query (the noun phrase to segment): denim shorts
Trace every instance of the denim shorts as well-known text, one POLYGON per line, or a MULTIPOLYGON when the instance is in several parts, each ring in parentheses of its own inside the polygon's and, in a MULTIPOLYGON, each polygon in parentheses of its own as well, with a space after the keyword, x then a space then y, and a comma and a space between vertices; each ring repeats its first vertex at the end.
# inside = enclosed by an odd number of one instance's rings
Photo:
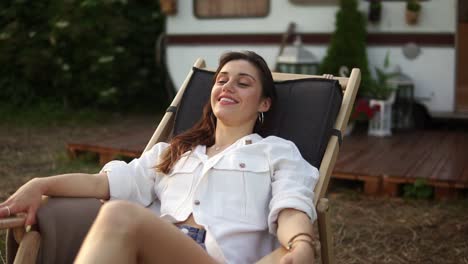
POLYGON ((205 243, 206 230, 202 229, 200 229, 187 225, 181 225, 177 226, 182 232, 186 234, 190 237, 205 250, 206 250, 205 243))

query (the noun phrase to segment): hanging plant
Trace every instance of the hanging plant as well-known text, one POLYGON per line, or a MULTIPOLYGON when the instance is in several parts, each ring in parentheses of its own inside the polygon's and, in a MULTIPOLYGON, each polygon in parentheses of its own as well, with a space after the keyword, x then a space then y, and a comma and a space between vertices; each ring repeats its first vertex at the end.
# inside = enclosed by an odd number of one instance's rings
POLYGON ((177 1, 175 0, 159 0, 160 6, 160 10, 166 15, 175 15, 177 12, 177 1))
POLYGON ((369 3, 369 7, 368 18, 370 22, 375 24, 376 23, 380 22, 381 17, 382 5, 382 4, 381 0, 370 0, 369 3))
POLYGON ((421 9, 421 5, 419 2, 419 0, 407 0, 406 5, 406 11, 405 15, 406 19, 406 23, 409 25, 413 25, 417 24, 419 20, 419 16, 421 9))

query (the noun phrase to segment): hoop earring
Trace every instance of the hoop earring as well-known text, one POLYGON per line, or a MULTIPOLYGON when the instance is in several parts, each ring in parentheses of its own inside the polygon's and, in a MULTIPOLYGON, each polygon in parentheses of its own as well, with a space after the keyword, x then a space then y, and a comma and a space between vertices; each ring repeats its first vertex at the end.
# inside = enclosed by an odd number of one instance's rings
POLYGON ((264 113, 263 112, 259 112, 258 119, 258 121, 261 122, 259 123, 263 125, 264 121, 264 113))

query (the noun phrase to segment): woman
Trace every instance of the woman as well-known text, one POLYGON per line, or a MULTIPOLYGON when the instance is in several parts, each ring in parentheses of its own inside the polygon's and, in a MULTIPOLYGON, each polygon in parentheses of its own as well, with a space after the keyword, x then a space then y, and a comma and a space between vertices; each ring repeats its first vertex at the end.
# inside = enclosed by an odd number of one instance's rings
POLYGON ((314 258, 312 222, 317 218, 313 204, 313 191, 319 172, 304 160, 292 142, 274 136, 263 138, 255 133, 261 128, 264 113, 272 107, 275 99, 273 79, 266 63, 258 54, 247 52, 228 52, 221 57, 215 77, 210 100, 205 107, 202 119, 191 129, 173 138, 169 143, 159 143, 140 157, 127 164, 121 161, 113 161, 105 165, 100 174, 70 174, 34 179, 24 185, 4 203, 0 204, 0 217, 21 212, 27 212, 27 224, 34 224, 36 211, 40 204, 42 195, 57 196, 92 197, 113 201, 104 204, 84 242, 76 259, 76 263, 216 263, 220 262, 237 263, 253 263, 276 248, 278 242, 290 250, 283 258, 282 263, 312 263, 314 258), (156 202, 160 202, 160 218, 144 207, 156 202))

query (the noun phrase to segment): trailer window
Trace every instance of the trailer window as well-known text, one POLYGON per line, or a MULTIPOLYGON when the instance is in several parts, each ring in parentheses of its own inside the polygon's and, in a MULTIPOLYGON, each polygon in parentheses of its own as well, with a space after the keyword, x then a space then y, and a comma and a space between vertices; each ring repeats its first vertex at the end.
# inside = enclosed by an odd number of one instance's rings
POLYGON ((236 18, 259 17, 264 17, 268 15, 269 11, 269 4, 270 0, 237 0, 233 1, 217 0, 194 0, 194 13, 196 17, 201 18, 236 18))

